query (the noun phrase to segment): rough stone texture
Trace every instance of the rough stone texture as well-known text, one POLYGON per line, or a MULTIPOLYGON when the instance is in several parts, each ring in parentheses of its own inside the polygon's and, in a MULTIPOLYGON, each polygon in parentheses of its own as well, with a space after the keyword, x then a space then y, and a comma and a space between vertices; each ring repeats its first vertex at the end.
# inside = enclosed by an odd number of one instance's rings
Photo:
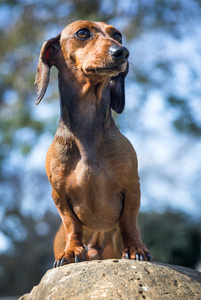
POLYGON ((129 260, 106 260, 104 261, 97 261, 85 262, 67 265, 54 269, 49 270, 44 276, 38 286, 35 286, 30 293, 21 297, 20 300, 42 300, 44 299, 51 300, 74 299, 72 300, 93 299, 148 299, 156 300, 159 299, 173 299, 178 300, 201 299, 201 273, 187 268, 153 262, 141 262, 129 260))

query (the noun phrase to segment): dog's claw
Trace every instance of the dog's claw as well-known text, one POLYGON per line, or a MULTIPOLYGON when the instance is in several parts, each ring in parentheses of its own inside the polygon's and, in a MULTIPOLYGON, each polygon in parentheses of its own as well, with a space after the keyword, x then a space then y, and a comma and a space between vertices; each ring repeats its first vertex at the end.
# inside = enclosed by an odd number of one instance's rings
POLYGON ((83 248, 84 248, 87 253, 88 251, 88 249, 86 245, 84 243, 83 248))
POLYGON ((60 260, 55 260, 54 265, 53 263, 53 268, 56 268, 60 266, 60 260))
POLYGON ((88 248, 84 243, 83 247, 85 250, 84 257, 83 261, 86 261, 86 253, 88 252, 88 248))
POLYGON ((123 258, 124 259, 129 259, 129 254, 127 253, 126 252, 123 258))
POLYGON ((58 260, 57 263, 56 267, 59 267, 61 262, 61 260, 58 260))
POLYGON ((140 255, 140 260, 143 261, 145 260, 143 255, 140 255))
POLYGON ((61 266, 63 266, 65 261, 66 261, 66 258, 65 257, 61 260, 60 265, 61 266))
POLYGON ((153 258, 152 257, 150 253, 146 253, 147 257, 148 257, 148 261, 149 261, 153 258))
POLYGON ((139 256, 138 252, 135 256, 135 259, 138 260, 139 260, 139 256))
POLYGON ((75 263, 81 262, 80 261, 80 260, 78 256, 75 256, 75 263))
POLYGON ((53 264, 53 268, 56 268, 57 266, 57 260, 55 260, 53 264))

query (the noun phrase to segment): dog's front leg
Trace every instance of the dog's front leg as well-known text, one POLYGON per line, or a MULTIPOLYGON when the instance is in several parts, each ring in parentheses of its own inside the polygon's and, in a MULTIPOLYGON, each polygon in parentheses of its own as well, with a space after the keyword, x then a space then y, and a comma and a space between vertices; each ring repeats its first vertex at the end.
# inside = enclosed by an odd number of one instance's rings
POLYGON ((121 258, 139 260, 150 260, 151 256, 145 245, 144 245, 140 239, 139 233, 137 227, 137 219, 139 211, 140 203, 140 191, 139 182, 138 182, 135 189, 131 192, 125 192, 124 199, 124 206, 122 214, 120 220, 119 225, 122 241, 122 254, 121 258))
POLYGON ((52 192, 52 196, 58 211, 62 220, 65 231, 65 233, 66 245, 64 250, 56 259, 54 265, 56 267, 66 264, 86 260, 86 248, 83 244, 83 231, 82 224, 76 216, 70 206, 70 202, 67 198, 62 199, 54 189, 52 192))

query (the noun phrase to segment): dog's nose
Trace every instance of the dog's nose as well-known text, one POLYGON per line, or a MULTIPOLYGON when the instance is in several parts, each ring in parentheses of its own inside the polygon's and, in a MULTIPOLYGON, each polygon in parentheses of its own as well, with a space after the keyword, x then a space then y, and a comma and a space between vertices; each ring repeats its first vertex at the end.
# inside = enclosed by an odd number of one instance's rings
POLYGON ((120 46, 114 45, 116 46, 112 46, 109 48, 109 52, 111 56, 114 60, 118 62, 122 62, 122 63, 126 61, 126 60, 129 56, 129 51, 127 50, 128 49, 122 46, 120 46))

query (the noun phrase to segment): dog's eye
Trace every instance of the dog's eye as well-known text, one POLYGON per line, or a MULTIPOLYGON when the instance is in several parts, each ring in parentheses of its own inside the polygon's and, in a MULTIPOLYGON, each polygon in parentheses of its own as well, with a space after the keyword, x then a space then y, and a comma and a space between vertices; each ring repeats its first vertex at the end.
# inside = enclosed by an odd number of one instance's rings
POLYGON ((88 39, 91 35, 89 30, 84 28, 79 30, 76 32, 77 37, 84 40, 88 39))
POLYGON ((113 39, 114 39, 120 43, 122 43, 122 36, 119 32, 115 32, 113 35, 113 39))

